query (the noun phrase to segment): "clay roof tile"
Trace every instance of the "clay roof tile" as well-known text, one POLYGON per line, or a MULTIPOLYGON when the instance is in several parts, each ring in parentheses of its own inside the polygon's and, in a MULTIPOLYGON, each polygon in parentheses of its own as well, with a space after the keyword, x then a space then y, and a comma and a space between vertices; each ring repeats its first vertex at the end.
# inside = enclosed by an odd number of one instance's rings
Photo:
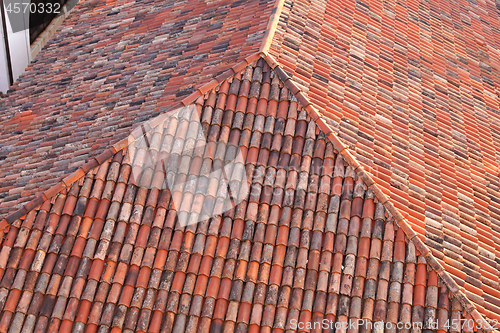
MULTIPOLYGON (((404 98, 398 91, 388 103, 389 94, 381 90, 378 115, 367 102, 371 94, 359 99, 358 92, 371 90, 358 88, 354 81, 344 90, 320 95, 316 84, 309 86, 308 80, 330 81, 317 72, 317 67, 298 71, 288 65, 295 60, 287 56, 274 60, 277 44, 292 42, 278 38, 275 44, 265 40, 261 48, 238 49, 239 56, 230 55, 240 43, 218 44, 227 58, 223 63, 216 51, 209 62, 195 71, 182 52, 169 54, 167 83, 157 77, 149 87, 150 97, 162 92, 162 104, 176 107, 140 127, 128 138, 116 137, 117 144, 95 155, 83 154, 91 159, 31 201, 18 201, 24 207, 7 216, 5 225, 11 224, 0 253, 1 292, 5 297, 0 327, 19 329, 79 330, 224 331, 290 331, 292 320, 310 321, 326 318, 342 322, 359 318, 389 322, 462 317, 462 307, 479 320, 479 311, 495 311, 495 298, 479 297, 485 277, 494 277, 494 244, 485 240, 492 229, 474 226, 474 215, 482 226, 489 216, 473 204, 489 196, 477 185, 477 200, 465 200, 457 211, 452 197, 439 195, 440 187, 424 179, 407 183, 408 173, 422 174, 418 162, 438 155, 429 143, 418 147, 425 139, 404 148, 412 158, 415 151, 427 154, 408 164, 400 147, 408 144, 391 130, 408 134, 403 107, 385 107, 404 98), (446 237, 442 246, 429 230, 426 243, 412 232, 416 220, 400 212, 421 191, 438 236, 446 237), (444 270, 451 261, 439 262, 449 250, 451 258, 458 258, 457 249, 461 249, 466 272, 464 293, 444 270), (455 241, 448 233, 457 222, 476 232, 455 241), (372 178, 359 163, 369 160, 379 169, 372 178), (435 218, 440 210, 457 215, 455 220, 435 218), (227 179, 214 179, 212 171, 225 169, 227 179), (232 174, 231 163, 239 164, 244 172, 232 174), (374 142, 374 150, 366 151, 364 142, 374 142), (391 163, 404 160, 396 169, 391 163), (480 238, 482 246, 477 246, 475 237, 480 238), (246 177, 246 183, 233 177, 246 177)), ((278 20, 281 9, 293 17, 296 13, 279 1, 274 6, 249 2, 212 8, 222 15, 201 14, 208 4, 193 6, 193 12, 173 11, 172 15, 214 19, 214 41, 234 34, 236 26, 247 34, 265 30, 268 37, 292 22, 278 20), (262 12, 264 26, 257 16, 245 17, 244 12, 262 12)), ((151 118, 164 109, 159 104, 153 112, 135 95, 123 117, 151 118)), ((335 52, 340 63, 346 55, 352 60, 341 66, 357 67, 358 59, 351 54, 335 52)), ((149 36, 154 36, 161 22, 153 11, 149 36)), ((386 62, 381 62, 383 86, 390 75, 383 73, 386 62)), ((425 175, 431 177, 436 168, 428 165, 425 175)), ((453 176, 443 174, 442 182, 452 182, 453 176)), ((316 56, 304 62, 317 63, 316 56)), ((77 139, 70 134, 67 144, 77 139)), ((49 117, 41 108, 39 114, 49 117)), ((71 21, 78 28, 81 22, 71 21)))

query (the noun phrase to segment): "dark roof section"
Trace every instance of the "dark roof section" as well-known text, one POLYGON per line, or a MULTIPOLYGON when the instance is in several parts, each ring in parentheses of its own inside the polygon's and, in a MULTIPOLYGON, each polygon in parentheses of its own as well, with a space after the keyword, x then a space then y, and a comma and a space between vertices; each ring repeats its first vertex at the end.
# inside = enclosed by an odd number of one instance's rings
MULTIPOLYGON (((460 332, 446 320, 471 318, 441 280, 402 229, 396 225, 374 193, 337 150, 266 62, 261 60, 197 100, 195 109, 203 127, 202 165, 220 165, 224 152, 213 148, 225 143, 236 145, 245 161, 244 168, 251 190, 235 208, 211 217, 206 201, 217 202, 228 186, 226 182, 211 182, 195 164, 182 166, 184 154, 192 154, 195 135, 187 129, 198 126, 198 121, 183 114, 146 131, 148 147, 130 145, 105 161, 69 187, 27 214, 18 227, 9 229, 0 252, 0 330, 94 332, 98 331, 181 332, 243 332, 298 331, 293 323, 322 322, 323 318, 341 324, 363 318, 367 323, 393 325, 387 332, 395 332, 397 322, 426 325, 439 319, 439 332, 460 332), (176 177, 187 186, 181 193, 162 188, 162 181, 169 177, 160 164, 146 164, 147 153, 180 163, 176 177), (203 217, 200 223, 184 225, 173 202, 180 196, 191 203, 190 214, 203 217)), ((360 332, 378 331, 363 327, 360 332)), ((423 326, 433 332, 437 328, 423 326)))
MULTIPOLYGON (((244 61, 233 66, 233 71, 225 72, 203 85, 176 104, 170 103, 175 106, 187 105, 210 90, 260 56, 264 57, 301 105, 303 105, 307 113, 323 132, 336 149, 335 154, 340 154, 356 174, 353 179, 359 176, 385 208, 391 217, 395 219, 397 225, 395 229, 399 226, 410 240, 420 254, 426 258, 426 262, 438 275, 451 294, 461 303, 468 315, 478 323, 482 323, 482 318, 477 309, 491 318, 497 318, 497 314, 489 309, 495 309, 494 305, 498 298, 498 290, 482 285, 481 288, 487 292, 481 296, 488 297, 487 309, 480 304, 485 304, 477 296, 477 290, 468 285, 466 289, 460 289, 456 282, 461 283, 459 279, 448 274, 448 270, 457 275, 441 258, 445 259, 440 252, 433 249, 432 253, 424 242, 425 238, 421 228, 416 225, 414 220, 407 221, 396 207, 401 208, 405 211, 406 207, 402 207, 398 197, 389 199, 384 193, 388 193, 384 186, 378 187, 379 174, 372 178, 369 173, 365 172, 357 160, 333 131, 339 124, 330 117, 322 117, 319 109, 312 104, 303 86, 303 71, 299 70, 293 80, 289 76, 267 52, 273 41, 274 30, 278 24, 278 18, 282 24, 288 22, 287 12, 280 17, 280 11, 284 6, 285 1, 278 1, 274 5, 261 45, 257 53, 253 53, 246 57, 244 61), (473 299, 475 304, 471 303, 467 297, 473 299), (413 232, 414 226, 418 234, 413 232)), ((65 192, 75 181, 80 179, 92 168, 102 164, 106 160, 123 149, 128 149, 128 139, 124 138, 113 145, 96 158, 92 159, 65 179, 52 187, 34 200, 30 201, 20 209, 13 212, 0 222, 0 231, 9 233, 4 242, 5 246, 1 255, 4 261, 0 268, 5 267, 18 227, 23 223, 32 210, 48 199, 65 192), (4 228, 9 224, 14 225, 14 228, 4 228)), ((308 50, 302 55, 299 64, 303 66, 308 63, 307 59, 312 54, 308 50)), ((291 64, 281 55, 279 61, 285 63, 285 68, 291 64)), ((339 133, 345 140, 350 131, 346 128, 347 134, 339 133)), ((453 256, 452 252, 444 251, 445 253, 453 256)), ((277 41, 281 37, 278 30, 277 41)), ((15 179, 15 175, 6 180, 15 179)), ((272 46, 276 52, 276 45, 272 46)), ((156 98, 161 98, 159 93, 156 98)), ((315 70, 312 66, 309 70, 315 70)), ((348 148, 354 148, 351 144, 348 148)), ((288 2, 285 7, 289 8, 288 2)))
POLYGON ((111 144, 127 137, 134 126, 163 112, 221 73, 259 50, 275 2, 271 1, 189 1, 108 2, 82 1, 76 6, 51 40, 15 84, 7 98, 1 99, 0 107, 0 216, 4 216, 39 193, 54 185, 64 176, 82 166, 87 160, 100 154, 111 144))

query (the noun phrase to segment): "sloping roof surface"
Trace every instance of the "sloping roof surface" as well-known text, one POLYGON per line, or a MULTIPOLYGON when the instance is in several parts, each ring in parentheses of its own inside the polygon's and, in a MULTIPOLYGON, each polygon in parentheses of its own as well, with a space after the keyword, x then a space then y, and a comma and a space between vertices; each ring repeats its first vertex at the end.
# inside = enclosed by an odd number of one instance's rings
MULTIPOLYGON (((441 332, 459 332, 445 321, 462 318, 464 312, 458 300, 450 295, 434 270, 428 269, 424 259, 387 214, 384 207, 340 155, 270 68, 261 59, 257 66, 250 66, 240 75, 199 99, 193 109, 186 108, 159 122, 145 134, 147 145, 133 144, 88 173, 66 191, 29 212, 19 228, 10 228, 0 253, 0 262, 5 269, 0 270, 0 330, 20 331, 129 332, 262 332, 305 331, 296 324, 329 321, 343 323, 361 318, 370 323, 395 324, 386 332, 395 332, 397 322, 427 325, 439 319, 441 332), (207 201, 221 203, 230 183, 207 175, 233 153, 226 143, 238 148, 243 168, 234 167, 228 177, 232 181, 237 170, 243 170, 250 187, 239 186, 242 201, 222 214, 211 214, 217 205, 205 205, 207 201), (164 167, 173 163, 178 166, 174 182, 185 186, 174 190, 165 185, 171 174, 164 167), (173 207, 176 198, 191 206, 186 217, 173 207), (203 128, 200 138, 192 128, 203 128), (199 158, 202 163, 183 163, 199 158)), ((369 324, 360 332, 370 332, 369 324)))
MULTIPOLYGON (((497 15, 492 3, 452 3, 453 11, 440 2, 345 2, 193 2, 189 1, 181 4, 152 3, 149 9, 134 3, 83 3, 45 51, 28 71, 2 106, 8 110, 2 122, 2 158, 0 176, 3 188, 0 211, 9 215, 0 221, 0 234, 7 232, 0 255, 0 269, 19 277, 19 286, 6 278, 3 296, 12 295, 4 321, 13 324, 14 307, 20 306, 19 322, 23 322, 24 305, 31 300, 29 288, 25 298, 19 299, 23 287, 25 267, 19 273, 17 251, 33 250, 23 237, 30 231, 33 216, 52 200, 57 204, 75 182, 93 176, 89 171, 122 153, 134 151, 127 138, 132 126, 175 106, 186 107, 198 97, 205 96, 198 104, 209 103, 208 93, 261 55, 271 67, 326 136, 353 171, 350 178, 355 182, 361 178, 394 220, 394 229, 400 227, 431 268, 436 271, 442 283, 476 321, 482 317, 477 310, 488 317, 498 319, 500 303, 498 257, 497 163, 494 152, 497 133, 495 82, 498 63, 495 43, 497 15), (359 166, 359 159, 372 174, 371 179, 359 166), (95 29, 103 23, 104 13, 106 30, 95 29), (401 214, 407 215, 411 228, 401 214), (347 150, 338 137, 349 145, 347 150), (433 250, 431 254, 421 239, 433 250), (479 26, 486 29, 482 37, 479 26)), ((273 159, 265 152, 271 138, 263 132, 261 120, 254 120, 255 131, 264 133, 261 147, 254 141, 241 144, 248 152, 266 159, 262 166, 275 167, 273 159)), ((241 93, 238 87, 228 92, 240 113, 251 112, 258 98, 250 92, 241 93)), ((46 241, 50 241, 55 227, 64 234, 69 218, 94 218, 68 212, 62 221, 57 213, 50 219, 46 241)), ((88 214, 115 214, 107 204, 90 203, 88 214)), ((71 265, 77 263, 87 230, 83 229, 81 242, 66 245, 77 254, 71 265)), ((277 97, 266 97, 259 110, 263 112, 276 107, 277 97)), ((264 121, 271 128, 279 123, 279 112, 271 115, 264 121)), ((175 194, 168 209, 181 211, 185 201, 175 201, 175 194)), ((114 246, 125 246, 133 252, 133 246, 125 237, 114 246)), ((86 228, 94 228, 99 235, 100 225, 87 219, 86 228)), ((301 135, 290 144, 300 151, 301 135)), ((43 262, 47 244, 43 243, 39 259, 43 262)), ((123 186, 144 186, 123 180, 123 186)), ((33 259, 28 251, 23 266, 33 259)), ((71 285, 73 266, 66 275, 71 285)), ((128 163, 124 156, 119 162, 120 168, 128 163)), ((310 168, 303 177, 314 177, 310 168)), ((424 303, 431 313, 436 306, 424 303)), ((236 196, 230 204, 238 204, 240 198, 236 196)), ((322 137, 317 130, 313 142, 322 137)), ((72 303, 82 301, 78 293, 72 303)), ((283 110, 283 120, 290 116, 283 110)), ((114 309, 105 314, 115 316, 114 309)), ((87 283, 84 276, 78 283, 87 283)))
POLYGON ((500 122, 498 93, 500 86, 500 20, 497 4, 493 1, 434 0, 430 1, 379 1, 359 0, 310 2, 289 0, 285 4, 270 52, 304 90, 317 109, 331 120, 330 124, 374 178, 376 182, 409 221, 416 232, 426 236, 425 242, 465 289, 468 297, 487 313, 500 314, 500 198, 499 194, 500 122))
POLYGON ((150 1, 146 3, 133 1, 82 1, 76 6, 51 40, 16 83, 8 96, 0 101, 0 181, 2 188, 0 195, 0 215, 5 215, 11 209, 33 198, 33 195, 54 185, 60 178, 83 164, 88 159, 99 154, 112 143, 127 137, 133 126, 158 114, 193 91, 199 86, 259 49, 274 3, 265 1, 220 1, 210 2, 192 0, 188 1, 150 1))

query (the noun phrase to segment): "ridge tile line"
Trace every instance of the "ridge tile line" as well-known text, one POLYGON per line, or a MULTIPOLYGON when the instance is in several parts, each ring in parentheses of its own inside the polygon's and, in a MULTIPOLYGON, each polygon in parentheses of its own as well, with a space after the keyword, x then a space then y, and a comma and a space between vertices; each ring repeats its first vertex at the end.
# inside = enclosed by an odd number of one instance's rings
POLYGON ((261 45, 258 53, 263 57, 268 54, 268 52, 271 46, 274 35, 277 29, 283 6, 284 6, 285 0, 276 0, 274 7, 272 10, 271 15, 269 19, 261 45))

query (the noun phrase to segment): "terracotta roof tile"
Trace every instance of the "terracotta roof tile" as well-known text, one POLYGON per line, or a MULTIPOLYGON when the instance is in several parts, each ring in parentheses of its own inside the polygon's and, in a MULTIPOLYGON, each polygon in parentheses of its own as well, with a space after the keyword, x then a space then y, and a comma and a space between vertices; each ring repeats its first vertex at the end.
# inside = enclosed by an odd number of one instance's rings
MULTIPOLYGON (((39 146, 57 148, 76 142, 91 142, 96 153, 72 146, 58 156, 61 162, 40 153, 32 162, 44 159, 53 173, 44 184, 56 184, 34 200, 24 177, 8 173, 2 175, 8 192, 2 202, 22 205, 1 223, 8 226, 0 254, 0 327, 22 330, 183 331, 293 331, 293 320, 319 322, 324 318, 342 323, 362 318, 372 322, 424 322, 424 331, 436 317, 440 320, 439 332, 455 331, 441 324, 449 318, 473 317, 477 323, 483 320, 479 312, 493 314, 496 300, 483 295, 484 278, 495 279, 495 243, 487 239, 496 230, 489 220, 491 198, 481 182, 485 174, 479 154, 467 153, 467 144, 477 151, 485 145, 465 140, 466 135, 456 132, 455 165, 473 173, 466 191, 473 189, 473 200, 461 193, 458 211, 451 164, 433 168, 451 148, 443 141, 443 156, 429 143, 439 129, 431 123, 436 120, 447 129, 443 116, 425 109, 390 73, 394 66, 387 56, 370 51, 364 62, 350 47, 341 26, 334 44, 308 45, 304 54, 296 54, 294 25, 301 20, 278 20, 304 14, 304 20, 321 27, 323 18, 313 14, 317 6, 326 6, 325 14, 347 10, 362 13, 364 5, 347 4, 343 10, 329 3, 308 6, 296 1, 292 7, 280 2, 217 5, 214 13, 206 13, 207 3, 187 11, 170 10, 178 22, 194 17, 214 25, 215 37, 196 40, 194 46, 173 45, 168 55, 153 46, 174 36, 162 35, 165 10, 156 7, 146 16, 138 15, 145 27, 128 22, 130 29, 107 34, 129 46, 133 38, 143 37, 138 45, 123 48, 120 61, 150 80, 142 81, 144 94, 133 88, 126 106, 113 103, 124 98, 120 84, 114 85, 115 93, 100 91, 72 101, 69 87, 58 68, 49 65, 64 97, 60 116, 43 111, 44 94, 54 93, 48 81, 40 93, 34 117, 11 120, 32 131, 48 127, 39 146), (102 112, 119 112, 125 117, 153 118, 125 138, 130 121, 124 119, 122 130, 113 125, 81 135, 71 124, 87 127, 94 117, 106 117, 102 112), (462 258, 465 275, 462 292, 444 269, 453 264, 440 253, 453 253, 448 258, 462 258), (425 242, 417 236, 401 212, 411 201, 418 221, 410 220, 417 231, 427 230, 425 242), (186 64, 193 55, 191 48, 211 50, 212 57, 186 64), (91 158, 86 164, 66 158, 77 148, 91 158), (415 112, 423 112, 423 124, 403 111, 409 99, 415 112), (361 73, 378 61, 378 80, 361 73), (210 177, 210 171, 221 169, 239 179, 210 177), (67 132, 56 124, 69 112, 76 115, 67 125, 67 132), (151 54, 151 61, 136 60, 135 49, 151 54), (359 164, 358 159, 377 172, 372 179, 359 164), (325 65, 316 53, 337 55, 325 65), (260 50, 252 40, 265 30, 260 50), (115 136, 95 139, 95 133, 102 130, 115 136), (349 80, 328 76, 333 68, 349 80), (90 107, 82 108, 83 101, 96 105, 96 116, 90 107), (262 17, 247 15, 246 11, 262 12, 262 17), (172 112, 153 117, 172 105, 172 112), (238 165, 227 170, 227 158, 238 165), (163 69, 154 67, 168 58, 163 69), (161 89, 162 103, 154 98, 161 89), (459 232, 462 240, 447 235, 459 232), (242 26, 235 34, 233 22, 242 26), (50 181, 64 175, 62 182, 50 181), (421 225, 423 213, 429 219, 421 225), (114 145, 104 150, 110 139, 114 145), (224 66, 232 69, 217 73, 224 66), (25 186, 23 197, 17 194, 25 186)), ((20 173, 28 147, 40 134, 5 137, 3 141, 21 147, 4 158, 5 167, 20 173)), ((111 9, 90 4, 90 8, 80 7, 64 25, 76 34, 96 22, 76 19, 82 14, 111 9)), ((34 91, 23 88, 45 64, 38 59, 6 101, 12 107, 16 96, 34 91)), ((111 84, 122 79, 123 71, 112 70, 101 56, 94 70, 111 84)), ((207 27, 202 23, 193 30, 179 30, 176 41, 199 35, 207 27)), ((59 63, 79 61, 73 56, 62 62, 50 46, 42 53, 59 63)), ((489 132, 481 112, 475 122, 483 134, 489 132)), ((323 40, 324 34, 312 30, 306 33, 313 40, 323 40)), ((120 21, 135 13, 133 9, 116 15, 120 21)), ((430 90, 424 90, 424 104, 431 106, 430 90)), ((11 123, 3 121, 5 134, 15 131, 11 123)), ((88 80, 77 75, 74 83, 88 80)), ((328 18, 335 23, 344 15, 328 18)), ((68 29, 60 31, 61 38, 68 35, 68 29)), ((96 36, 83 36, 79 43, 96 36)), ((392 23, 391 14, 382 16, 392 23)), ((444 133, 448 141, 454 134, 444 133)))
MULTIPOLYGON (((4 215, 13 204, 19 207, 32 198, 37 188, 45 190, 56 183, 59 177, 72 171, 88 172, 120 149, 105 149, 109 141, 118 142, 126 137, 133 120, 139 118, 143 120, 153 117, 193 92, 195 82, 201 95, 226 78, 241 70, 249 63, 257 60, 262 35, 266 30, 273 3, 255 3, 242 4, 229 1, 218 5, 205 4, 201 7, 194 2, 182 8, 174 4, 167 6, 152 4, 149 14, 140 13, 140 7, 127 5, 115 15, 106 15, 108 29, 96 34, 90 32, 96 24, 101 24, 96 15, 114 14, 112 6, 100 6, 90 3, 76 6, 71 15, 65 20, 58 33, 12 88, 3 104, 2 145, 12 147, 2 152, 2 177, 4 181, 1 210, 4 215), (97 47, 100 51, 91 57, 94 65, 88 67, 89 59, 82 60, 82 50, 72 53, 76 45, 86 45, 89 50, 97 47), (152 101, 159 92, 170 96, 157 103, 152 101), (95 119, 108 119, 100 128, 93 126, 95 119), (221 73, 232 65, 233 70, 211 80, 207 78, 221 73), (28 111, 24 104, 26 93, 32 97, 28 111), (192 19, 199 21, 197 26, 184 30, 192 19), (39 80, 41 73, 50 73, 51 80, 39 80), (162 49, 159 42, 172 44, 168 49, 162 49), (245 15, 247 11, 260 12, 258 16, 245 15), (78 73, 80 67, 88 68, 83 75, 78 73), (110 44, 121 46, 111 52, 110 44), (22 170, 29 173, 31 177, 22 177, 22 170), (119 59, 120 64, 115 69, 112 64, 119 59), (134 77, 132 81, 125 82, 124 77, 134 77), (56 105, 56 109, 42 106, 56 105), (237 60, 246 60, 236 66, 237 60), (115 23, 122 23, 120 30, 115 23), (104 140, 100 133, 107 133, 104 140), (37 88, 30 84, 36 81, 37 88), (205 31, 210 29, 210 37, 205 31), (72 39, 69 44, 63 41, 72 39), (139 53, 147 56, 138 57, 139 53), (191 60, 196 54, 196 61, 191 60), (236 28, 238 32, 230 32, 236 28)), ((48 197, 55 193, 49 192, 48 197)))

